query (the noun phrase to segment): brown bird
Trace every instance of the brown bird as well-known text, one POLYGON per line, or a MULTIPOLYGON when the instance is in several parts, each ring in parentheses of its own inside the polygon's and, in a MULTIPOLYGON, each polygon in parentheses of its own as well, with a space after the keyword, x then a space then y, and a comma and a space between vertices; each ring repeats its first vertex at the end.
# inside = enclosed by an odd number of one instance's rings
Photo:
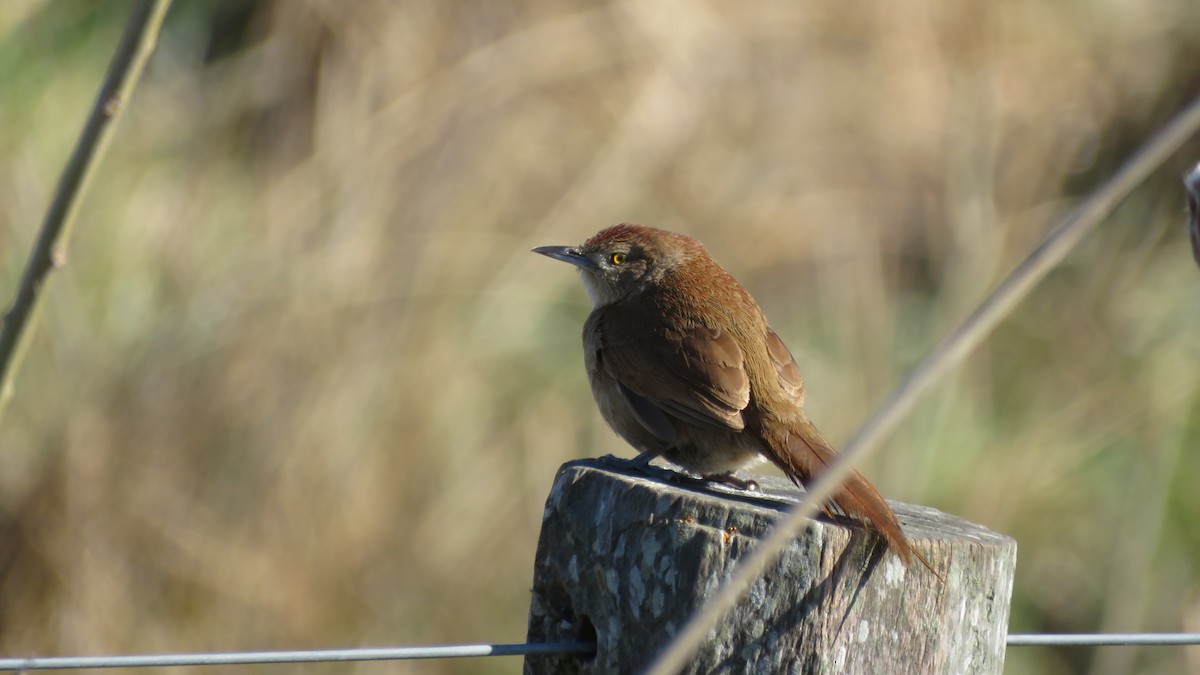
MULTIPOLYGON (((710 479, 746 488, 755 484, 735 478, 734 472, 766 457, 798 484, 807 485, 838 455, 803 412, 804 387, 797 363, 746 289, 712 259, 700 242, 688 236, 639 225, 624 224, 604 229, 579 246, 543 246, 533 251, 577 266, 594 307, 586 321, 583 334, 586 367, 595 400, 606 422, 642 454, 639 463, 659 456, 710 479)), ((862 475, 853 471, 831 500, 845 514, 868 524, 907 565, 914 556, 930 566, 906 538, 890 506, 862 475)))

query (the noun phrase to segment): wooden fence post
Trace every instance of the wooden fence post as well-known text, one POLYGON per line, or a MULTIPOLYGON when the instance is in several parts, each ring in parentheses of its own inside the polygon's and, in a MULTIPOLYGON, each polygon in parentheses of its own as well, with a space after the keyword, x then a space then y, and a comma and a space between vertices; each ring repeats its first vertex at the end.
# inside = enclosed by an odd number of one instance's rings
MULTIPOLYGON (((932 508, 891 503, 912 542, 946 578, 944 585, 917 562, 907 569, 865 528, 842 522, 814 520, 699 649, 688 673, 934 673, 999 674, 1002 669, 1016 551, 1015 541, 932 508)), ((597 653, 591 657, 526 657, 525 673, 635 673, 642 670, 801 493, 783 478, 758 477, 764 494, 735 493, 613 469, 601 459, 570 462, 560 469, 547 501, 536 558, 528 636, 530 642, 597 640, 597 653)))

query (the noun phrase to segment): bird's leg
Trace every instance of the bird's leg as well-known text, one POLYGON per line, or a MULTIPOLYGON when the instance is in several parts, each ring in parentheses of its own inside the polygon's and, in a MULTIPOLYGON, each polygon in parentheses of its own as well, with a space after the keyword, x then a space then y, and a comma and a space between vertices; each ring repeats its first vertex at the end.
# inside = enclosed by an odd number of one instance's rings
POLYGON ((612 467, 624 470, 646 473, 652 461, 661 455, 661 451, 645 451, 632 459, 621 458, 611 455, 606 455, 600 458, 600 460, 612 467))
POLYGON ((662 451, 658 450, 652 450, 639 453, 639 455, 629 461, 629 468, 637 470, 644 470, 650 466, 653 460, 661 456, 662 451))
POLYGON ((751 479, 741 479, 735 476, 733 472, 727 472, 716 474, 703 474, 702 478, 711 483, 717 483, 727 485, 741 490, 750 491, 761 491, 760 485, 755 481, 751 479))
POLYGON ((602 456, 599 461, 621 472, 640 474, 659 481, 675 481, 678 473, 663 467, 653 466, 652 461, 662 455, 662 451, 653 450, 640 453, 637 457, 628 459, 609 455, 602 456))

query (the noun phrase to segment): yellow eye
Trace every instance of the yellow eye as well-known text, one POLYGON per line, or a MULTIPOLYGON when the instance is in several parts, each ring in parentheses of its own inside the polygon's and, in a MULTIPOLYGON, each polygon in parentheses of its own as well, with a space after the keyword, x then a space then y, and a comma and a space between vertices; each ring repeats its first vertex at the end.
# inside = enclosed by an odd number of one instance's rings
POLYGON ((627 254, 618 252, 611 254, 610 259, 611 264, 619 266, 623 264, 627 258, 627 254))

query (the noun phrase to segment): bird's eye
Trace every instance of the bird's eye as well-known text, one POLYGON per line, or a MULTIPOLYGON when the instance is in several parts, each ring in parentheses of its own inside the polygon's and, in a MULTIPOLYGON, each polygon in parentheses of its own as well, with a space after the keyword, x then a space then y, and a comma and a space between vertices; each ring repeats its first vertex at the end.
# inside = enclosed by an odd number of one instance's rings
POLYGON ((627 256, 625 253, 617 252, 611 254, 609 259, 610 259, 611 264, 618 266, 623 264, 627 260, 627 256))

